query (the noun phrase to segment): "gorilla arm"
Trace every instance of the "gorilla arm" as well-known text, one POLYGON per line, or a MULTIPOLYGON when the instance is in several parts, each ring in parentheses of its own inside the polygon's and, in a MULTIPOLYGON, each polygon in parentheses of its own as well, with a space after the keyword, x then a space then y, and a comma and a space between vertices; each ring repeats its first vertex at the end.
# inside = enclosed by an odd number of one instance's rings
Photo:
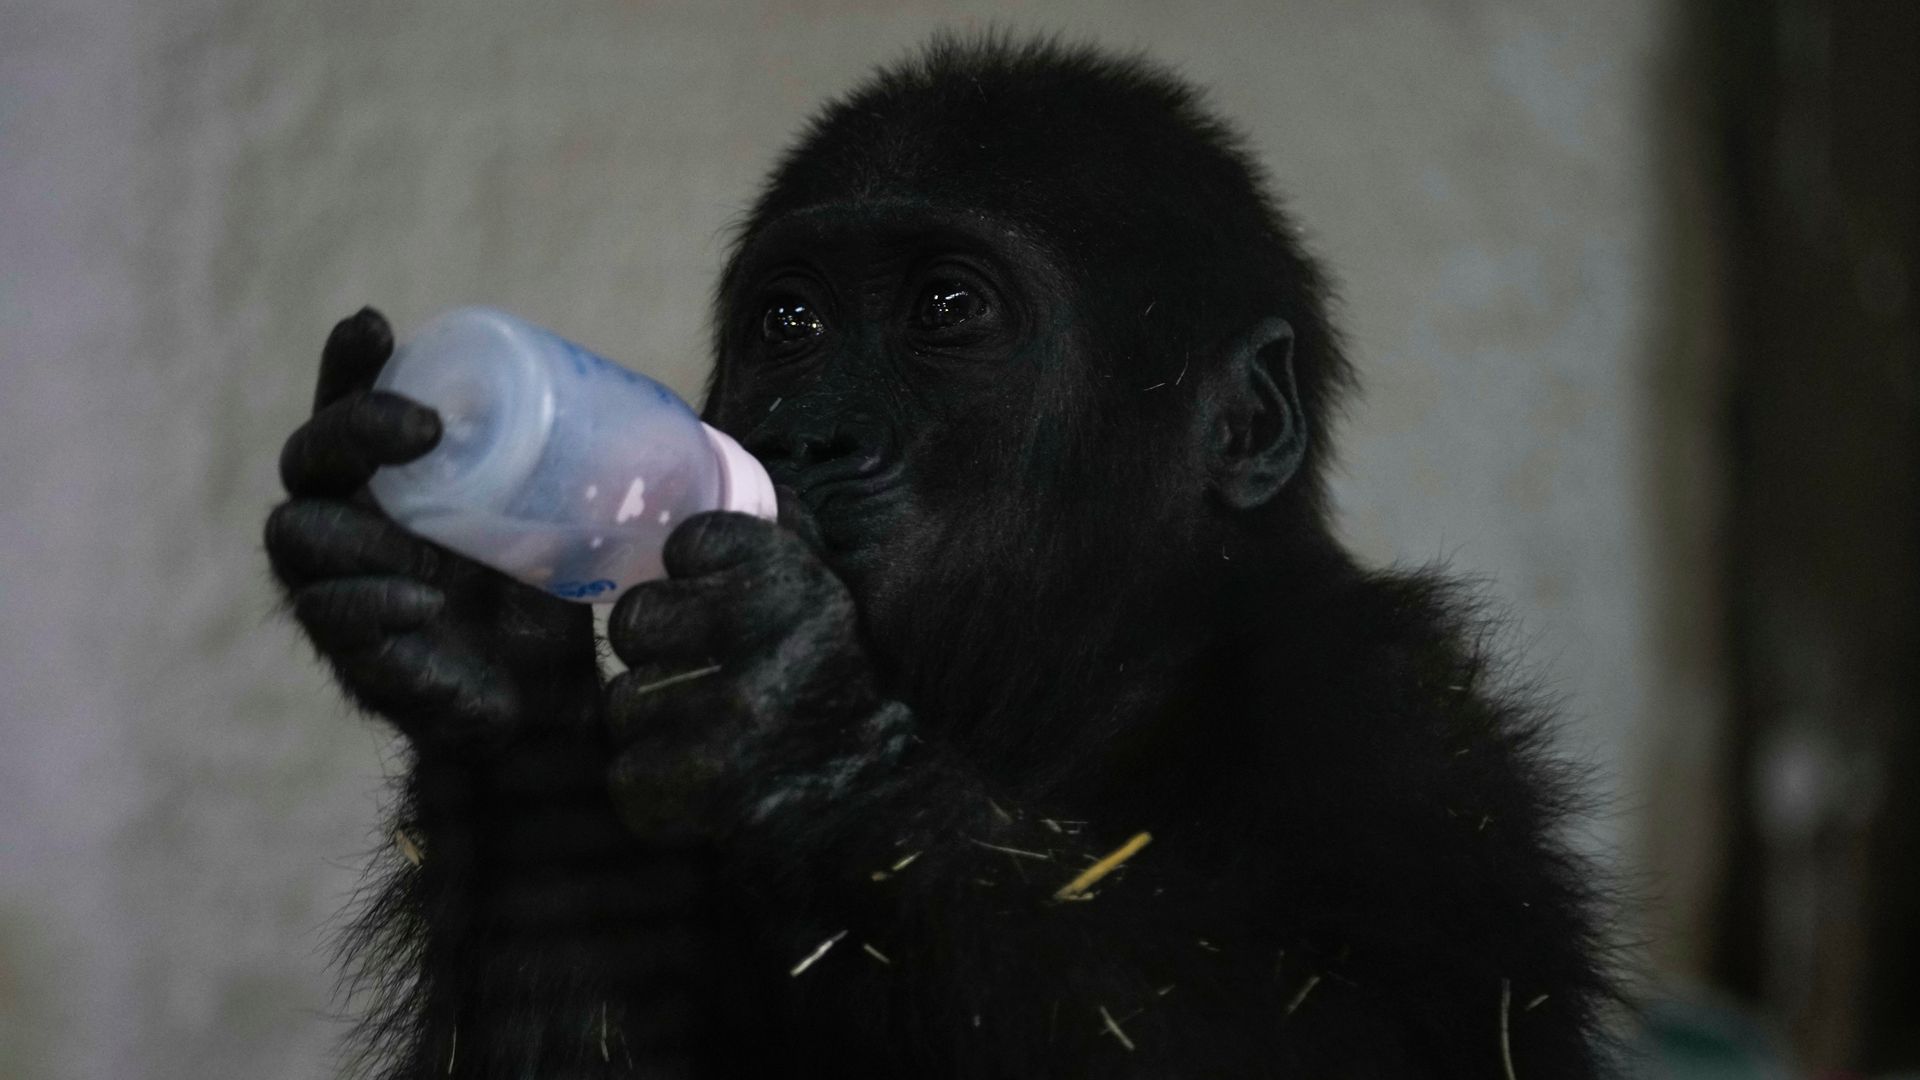
MULTIPOLYGON (((1103 1060, 1103 1075, 1264 1075, 1282 1060, 1276 1031, 1304 995, 1299 971, 1279 978, 1273 949, 1248 937, 1254 901, 1231 867, 1201 866, 1173 844, 1143 845, 1137 834, 1186 822, 1084 821, 1074 807, 1032 802, 953 749, 921 736, 909 708, 880 694, 859 640, 852 597, 794 534, 738 514, 694 517, 673 534, 664 556, 671 578, 633 589, 614 610, 608 636, 630 669, 609 687, 607 714, 617 747, 613 794, 630 826, 644 836, 712 835, 722 853, 724 881, 750 911, 769 979, 785 985, 785 1053, 829 1074, 1069 1075, 1103 1060), (1088 889, 1066 888, 1104 858, 1108 872, 1088 889)), ((1374 1020, 1351 1008, 1332 1018, 1379 1063, 1402 1060, 1374 1020)))

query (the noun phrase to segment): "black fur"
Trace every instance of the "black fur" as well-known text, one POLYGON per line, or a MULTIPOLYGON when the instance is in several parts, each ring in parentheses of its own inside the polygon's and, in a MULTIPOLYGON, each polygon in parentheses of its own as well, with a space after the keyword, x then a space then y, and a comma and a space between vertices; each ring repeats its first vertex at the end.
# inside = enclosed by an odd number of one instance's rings
POLYGON ((943 40, 828 107, 781 163, 742 229, 719 291, 708 419, 744 440, 787 488, 783 529, 729 514, 694 518, 673 535, 666 580, 633 589, 613 611, 608 637, 631 671, 599 688, 574 610, 408 541, 341 498, 374 466, 431 445, 430 423, 363 390, 389 344, 375 315, 349 320, 330 347, 320 411, 288 448, 290 502, 269 526, 269 549, 300 617, 354 694, 409 734, 416 757, 400 828, 424 859, 402 867, 362 920, 356 969, 385 1000, 365 1030, 362 1063, 391 1076, 1194 1076, 1570 1078, 1598 1075, 1607 982, 1593 875, 1559 840, 1576 788, 1545 746, 1545 715, 1495 677, 1471 603, 1437 578, 1359 569, 1327 533, 1323 479, 1329 423, 1351 378, 1325 311, 1326 284, 1246 153, 1185 85, 1149 63, 1054 44, 943 40), (1056 896, 1081 871, 1141 832, 1152 839, 1080 898, 1056 896))

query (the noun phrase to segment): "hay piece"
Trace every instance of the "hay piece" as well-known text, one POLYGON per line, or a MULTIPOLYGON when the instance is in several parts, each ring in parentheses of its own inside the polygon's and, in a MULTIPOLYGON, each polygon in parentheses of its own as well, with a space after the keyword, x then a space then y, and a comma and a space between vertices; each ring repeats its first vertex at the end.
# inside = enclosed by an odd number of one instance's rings
POLYGON ((678 675, 669 675, 629 691, 635 698, 674 686, 679 686, 684 682, 692 682, 697 678, 704 678, 720 671, 719 663, 708 663, 707 667, 696 667, 691 671, 683 671, 678 675))
POLYGON ((1285 1006, 1283 1016, 1291 1016, 1297 1010, 1317 985, 1321 982, 1322 977, 1318 972, 1309 976, 1285 1006))
POLYGON ((1074 899, 1119 867, 1151 842, 1151 834, 1143 831, 1135 835, 1117 849, 1084 870, 1070 882, 1060 888, 1054 895, 1054 900, 1074 899))
POLYGON ((718 664, 711 664, 706 666, 663 678, 654 682, 645 684, 630 691, 630 696, 637 697, 656 692, 666 688, 712 675, 722 670, 722 666, 718 664))
POLYGON ((424 855, 418 843, 405 830, 396 828, 392 834, 392 840, 395 846, 412 867, 420 867, 424 860, 424 855))
POLYGON ((848 930, 844 929, 826 939, 812 952, 796 964, 790 971, 790 977, 797 977, 819 960, 839 941, 847 935, 848 930))
POLYGON ((1104 1005, 1099 1005, 1098 1010, 1102 1018, 1105 1029, 1115 1037, 1127 1051, 1131 1052, 1135 1050, 1135 1045, 1116 1021, 1104 1005))
POLYGON ((888 880, 892 874, 904 869, 920 856, 922 852, 916 851, 897 860, 886 870, 875 870, 870 873, 870 881, 881 882, 888 880))
POLYGON ((1505 1080, 1517 1080, 1511 1056, 1510 1031, 1511 986, 1509 978, 1502 978, 1499 1014, 1499 1037, 1501 1057, 1505 1080))
POLYGON ((980 847, 1013 856, 1041 861, 1052 861, 1051 855, 1017 848, 1008 847, 970 838, 970 842, 980 847))
POLYGON ((891 965, 891 960, 869 943, 862 942, 862 950, 884 965, 891 965))

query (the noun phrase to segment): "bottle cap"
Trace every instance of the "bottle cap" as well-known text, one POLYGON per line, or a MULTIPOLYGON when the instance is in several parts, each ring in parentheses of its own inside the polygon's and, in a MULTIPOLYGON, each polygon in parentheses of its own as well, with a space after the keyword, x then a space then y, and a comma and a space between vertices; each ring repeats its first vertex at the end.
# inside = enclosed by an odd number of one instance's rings
POLYGON ((774 486, 764 467, 736 441, 721 431, 703 423, 702 427, 718 458, 722 477, 721 509, 751 514, 767 520, 777 520, 778 510, 774 486))

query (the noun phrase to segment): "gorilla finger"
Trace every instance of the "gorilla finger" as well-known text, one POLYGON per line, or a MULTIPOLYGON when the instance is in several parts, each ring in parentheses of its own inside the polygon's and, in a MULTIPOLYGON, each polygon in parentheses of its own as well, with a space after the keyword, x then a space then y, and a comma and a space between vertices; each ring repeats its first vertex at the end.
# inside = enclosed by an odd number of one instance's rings
POLYGON ((388 717, 409 737, 447 744, 468 743, 492 739, 510 728, 520 705, 512 691, 481 658, 446 642, 429 630, 388 637, 369 649, 336 657, 333 663, 343 682, 365 706, 388 717))
POLYGON ((782 522, 777 525, 741 513, 698 514, 670 536, 662 558, 670 572, 683 581, 706 576, 732 580, 744 602, 736 605, 736 630, 780 629, 845 595, 845 586, 821 558, 817 524, 809 508, 789 491, 782 499, 782 522))
POLYGON ((377 511, 339 500, 295 499, 277 506, 268 516, 264 539, 271 564, 284 585, 297 589, 319 579, 398 575, 427 580, 435 578, 443 563, 441 550, 409 533, 377 511))
POLYGON ((762 565, 747 565, 701 577, 652 581, 630 590, 616 604, 607 624, 608 642, 622 661, 632 667, 659 660, 685 660, 709 657, 723 661, 745 657, 814 623, 824 626, 850 625, 854 615, 850 595, 824 568, 802 559, 781 559, 762 565))
POLYGON ((673 530, 662 551, 663 564, 672 578, 687 578, 710 574, 754 561, 806 556, 805 549, 794 536, 770 522, 744 513, 717 511, 694 515, 673 530))
POLYGON ((408 462, 433 449, 443 433, 437 412, 398 395, 375 391, 349 395, 320 410, 286 440, 279 462, 283 486, 293 495, 345 495, 364 485, 380 465, 408 462))
POLYGON ((369 390, 393 349, 393 331, 384 316, 371 307, 363 307, 359 312, 337 323, 333 328, 323 349, 314 403, 316 413, 351 392, 369 390))
POLYGON ((413 631, 427 624, 445 608, 445 597, 441 590, 407 577, 381 576, 326 580, 302 589, 294 596, 294 614, 315 644, 324 652, 340 653, 372 647, 386 637, 413 631))
POLYGON ((607 639, 615 654, 628 666, 641 666, 657 661, 682 661, 708 657, 725 644, 728 625, 727 594, 735 587, 728 579, 709 577, 694 579, 663 579, 641 583, 620 596, 608 618, 607 639))
POLYGON ((617 746, 643 739, 678 743, 688 736, 698 736, 700 728, 724 726, 728 721, 727 702, 731 693, 724 664, 703 661, 683 664, 657 663, 634 668, 614 678, 607 686, 604 713, 608 734, 617 746))

